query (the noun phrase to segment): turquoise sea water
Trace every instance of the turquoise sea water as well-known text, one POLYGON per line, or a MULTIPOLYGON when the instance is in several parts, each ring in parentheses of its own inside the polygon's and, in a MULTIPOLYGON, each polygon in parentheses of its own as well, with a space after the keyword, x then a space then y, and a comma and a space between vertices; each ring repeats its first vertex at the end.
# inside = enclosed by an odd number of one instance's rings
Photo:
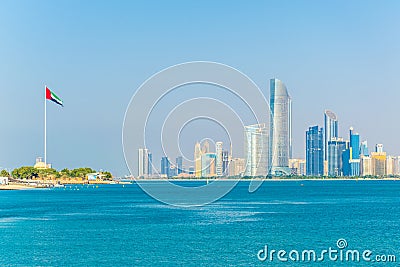
MULTIPOLYGON (((248 182, 240 182, 232 192, 213 204, 194 208, 177 208, 160 203, 143 193, 137 185, 101 185, 97 188, 92 186, 74 186, 63 189, 12 191, 0 191, 0 266, 225 266, 230 265, 253 266, 285 266, 289 264, 275 260, 262 262, 257 259, 258 251, 268 245, 269 249, 299 250, 312 249, 317 251, 331 247, 337 249, 336 241, 343 237, 347 242, 347 249, 372 250, 374 255, 396 255, 397 263, 374 263, 378 266, 400 266, 400 181, 268 181, 256 193, 248 193, 248 182)), ((301 266, 317 265, 322 266, 367 266, 366 262, 354 263, 326 260, 322 263, 298 262, 290 263, 301 266)), ((204 182, 179 182, 184 186, 204 185, 204 182)))

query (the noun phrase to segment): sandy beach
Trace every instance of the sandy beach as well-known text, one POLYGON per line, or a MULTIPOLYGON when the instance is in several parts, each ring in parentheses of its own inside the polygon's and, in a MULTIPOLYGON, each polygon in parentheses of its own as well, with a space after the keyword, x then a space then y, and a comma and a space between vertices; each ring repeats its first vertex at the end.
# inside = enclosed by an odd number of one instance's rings
POLYGON ((32 186, 20 184, 11 184, 11 183, 7 185, 0 185, 0 190, 19 190, 34 189, 37 187, 33 186, 32 186))

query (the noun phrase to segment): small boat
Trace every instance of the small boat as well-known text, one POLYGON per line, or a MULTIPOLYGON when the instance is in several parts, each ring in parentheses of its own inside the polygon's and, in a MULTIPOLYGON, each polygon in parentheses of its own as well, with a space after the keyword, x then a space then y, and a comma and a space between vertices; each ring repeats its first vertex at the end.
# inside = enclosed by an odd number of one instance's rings
POLYGON ((66 187, 62 184, 54 184, 54 186, 52 187, 57 188, 62 188, 66 187))

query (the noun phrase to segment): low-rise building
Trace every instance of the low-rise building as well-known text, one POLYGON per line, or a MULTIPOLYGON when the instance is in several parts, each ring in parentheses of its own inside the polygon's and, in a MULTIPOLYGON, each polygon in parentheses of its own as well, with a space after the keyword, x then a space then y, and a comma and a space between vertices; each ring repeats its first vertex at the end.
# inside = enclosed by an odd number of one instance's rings
POLYGON ((294 175, 301 176, 305 176, 306 174, 306 160, 304 159, 289 159, 289 167, 291 170, 291 174, 294 175))
POLYGON ((0 177, 0 185, 8 185, 9 182, 9 178, 7 177, 0 177))

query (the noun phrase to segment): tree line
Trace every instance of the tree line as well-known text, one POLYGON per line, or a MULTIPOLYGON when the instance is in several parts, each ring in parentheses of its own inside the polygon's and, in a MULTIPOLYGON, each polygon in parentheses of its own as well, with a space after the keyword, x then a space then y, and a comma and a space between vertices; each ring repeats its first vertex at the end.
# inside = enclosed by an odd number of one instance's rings
MULTIPOLYGON (((12 177, 18 179, 46 178, 52 177, 57 178, 86 178, 87 174, 96 173, 97 171, 87 167, 80 168, 76 168, 71 170, 65 168, 60 171, 52 168, 42 169, 38 169, 31 166, 24 166, 15 169, 11 172, 11 176, 8 171, 4 170, 0 170, 0 176, 7 177, 12 177)), ((112 178, 112 174, 107 171, 103 171, 105 172, 101 172, 105 178, 110 179, 112 178)))

